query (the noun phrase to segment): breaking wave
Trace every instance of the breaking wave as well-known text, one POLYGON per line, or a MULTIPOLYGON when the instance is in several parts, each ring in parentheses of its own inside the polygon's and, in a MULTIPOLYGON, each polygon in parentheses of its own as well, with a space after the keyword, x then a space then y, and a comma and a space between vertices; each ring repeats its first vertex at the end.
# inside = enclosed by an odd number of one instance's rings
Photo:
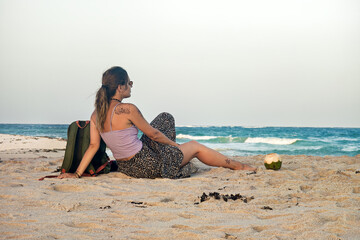
POLYGON ((176 136, 176 138, 181 139, 197 140, 208 140, 215 139, 218 137, 214 136, 195 136, 183 134, 180 134, 176 136))
POLYGON ((264 143, 278 145, 289 145, 293 144, 299 140, 301 139, 296 139, 278 138, 266 138, 256 137, 254 138, 247 138, 245 141, 245 143, 264 143))
POLYGON ((200 141, 206 141, 210 143, 262 143, 278 145, 290 145, 301 139, 274 138, 263 138, 259 137, 253 138, 241 137, 223 136, 195 136, 183 134, 180 134, 176 136, 178 140, 179 139, 195 140, 200 141))

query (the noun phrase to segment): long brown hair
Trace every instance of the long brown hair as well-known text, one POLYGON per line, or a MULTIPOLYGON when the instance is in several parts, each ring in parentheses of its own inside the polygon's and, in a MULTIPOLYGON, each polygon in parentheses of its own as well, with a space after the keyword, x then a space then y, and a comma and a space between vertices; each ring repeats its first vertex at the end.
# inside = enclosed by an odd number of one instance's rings
POLYGON ((98 91, 96 95, 95 105, 96 113, 96 125, 99 130, 103 131, 105 121, 107 112, 109 108, 109 104, 112 97, 115 95, 117 87, 120 85, 125 85, 128 81, 128 76, 127 72, 122 67, 114 66, 109 69, 103 73, 102 80, 102 85, 98 91))

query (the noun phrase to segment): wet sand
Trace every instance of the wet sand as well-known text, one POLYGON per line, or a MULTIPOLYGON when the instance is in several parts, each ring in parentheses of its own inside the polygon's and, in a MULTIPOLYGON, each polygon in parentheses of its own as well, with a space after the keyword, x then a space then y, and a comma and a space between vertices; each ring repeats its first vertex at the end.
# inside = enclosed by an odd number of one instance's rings
POLYGON ((259 171, 255 175, 247 171, 234 171, 222 168, 215 168, 204 165, 196 160, 192 160, 199 168, 198 172, 189 178, 175 180, 167 179, 135 179, 120 173, 111 173, 94 177, 75 179, 47 179, 38 182, 39 177, 59 173, 53 173, 62 163, 66 141, 59 139, 39 138, 0 134, 0 204, 0 239, 200 239, 360 239, 360 155, 353 157, 344 156, 338 157, 331 156, 319 157, 301 155, 295 156, 281 155, 284 162, 280 171, 266 170, 263 165, 263 155, 247 157, 234 157, 242 162, 259 167, 259 171))

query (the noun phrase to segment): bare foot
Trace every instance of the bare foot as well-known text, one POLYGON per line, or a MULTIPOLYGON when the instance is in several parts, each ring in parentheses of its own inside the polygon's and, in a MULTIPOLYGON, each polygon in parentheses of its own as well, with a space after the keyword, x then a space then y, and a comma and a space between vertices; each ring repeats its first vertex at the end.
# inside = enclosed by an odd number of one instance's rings
POLYGON ((246 164, 239 164, 241 165, 237 168, 233 170, 240 170, 255 171, 256 173, 257 169, 257 168, 251 166, 246 164))

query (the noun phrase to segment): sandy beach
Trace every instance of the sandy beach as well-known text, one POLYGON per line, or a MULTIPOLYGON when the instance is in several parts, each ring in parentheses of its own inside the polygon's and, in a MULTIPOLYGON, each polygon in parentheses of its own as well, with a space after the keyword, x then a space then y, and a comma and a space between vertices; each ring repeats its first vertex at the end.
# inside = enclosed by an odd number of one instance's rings
POLYGON ((295 156, 281 155, 283 162, 282 168, 278 171, 266 170, 263 165, 264 155, 245 157, 234 157, 242 162, 259 167, 259 171, 255 174, 245 171, 234 171, 222 168, 213 168, 193 160, 200 170, 189 178, 175 180, 167 179, 134 179, 120 173, 115 172, 95 177, 86 177, 79 179, 48 179, 38 181, 42 176, 59 174, 54 172, 62 163, 66 141, 61 139, 0 134, 0 169, 1 173, 0 194, 0 239, 7 239, 360 239, 360 155, 353 157, 344 156, 338 157, 331 156, 319 157, 300 155, 295 156), (231 194, 238 196, 235 200, 231 199, 231 194))

